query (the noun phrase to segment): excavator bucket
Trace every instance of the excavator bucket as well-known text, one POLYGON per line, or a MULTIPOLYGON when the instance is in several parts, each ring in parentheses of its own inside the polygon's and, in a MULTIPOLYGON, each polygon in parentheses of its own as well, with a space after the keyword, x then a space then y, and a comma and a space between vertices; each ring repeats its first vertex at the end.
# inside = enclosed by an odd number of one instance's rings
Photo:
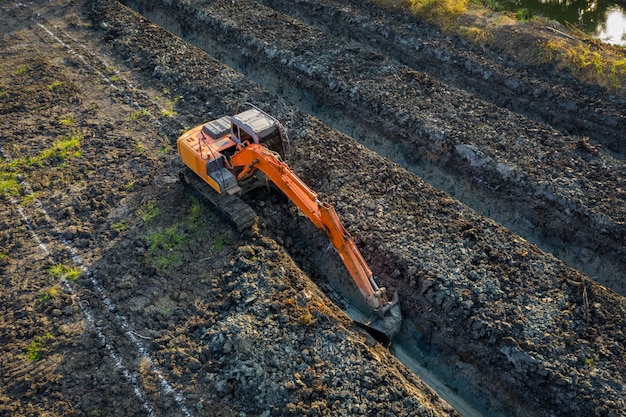
POLYGON ((384 345, 389 345, 394 336, 400 331, 402 320, 402 316, 399 303, 399 297, 397 292, 395 292, 392 300, 388 307, 377 315, 367 323, 356 323, 361 327, 368 331, 375 339, 384 345))

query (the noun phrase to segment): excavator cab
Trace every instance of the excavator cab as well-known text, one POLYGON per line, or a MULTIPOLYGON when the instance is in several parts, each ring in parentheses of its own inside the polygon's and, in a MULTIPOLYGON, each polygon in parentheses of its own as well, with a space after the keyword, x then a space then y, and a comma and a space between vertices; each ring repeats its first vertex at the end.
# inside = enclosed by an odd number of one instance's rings
POLYGON ((246 143, 263 144, 271 150, 280 154, 281 158, 286 159, 286 155, 288 150, 288 140, 285 129, 278 120, 253 105, 249 104, 252 108, 243 112, 237 114, 231 118, 231 139, 238 143, 246 143))

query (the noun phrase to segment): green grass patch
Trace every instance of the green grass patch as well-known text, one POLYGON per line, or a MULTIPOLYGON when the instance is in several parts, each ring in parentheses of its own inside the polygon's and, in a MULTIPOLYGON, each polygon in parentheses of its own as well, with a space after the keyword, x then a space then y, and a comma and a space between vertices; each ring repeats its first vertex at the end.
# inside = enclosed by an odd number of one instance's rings
POLYGON ((191 198, 191 204, 189 214, 186 220, 193 226, 204 226, 206 223, 206 209, 202 202, 196 198, 192 196, 191 198))
POLYGON ((28 163, 30 165, 42 165, 43 162, 52 158, 58 158, 62 161, 71 158, 82 156, 82 150, 79 148, 84 137, 82 133, 76 132, 73 135, 63 136, 56 141, 53 146, 43 151, 36 157, 29 158, 28 163))
POLYGON ((166 270, 175 264, 181 262, 182 256, 177 250, 186 240, 184 235, 179 229, 177 225, 173 225, 153 232, 145 237, 149 246, 148 252, 151 256, 151 262, 153 266, 159 270, 166 270))
POLYGON ((180 262, 182 258, 180 254, 168 254, 156 256, 153 259, 153 266, 159 270, 163 271, 168 269, 172 266, 180 262))
POLYGON ((157 152, 160 154, 166 154, 170 153, 172 149, 171 146, 167 145, 160 147, 159 150, 157 152))
POLYGON ((60 164, 71 158, 82 156, 82 151, 80 148, 84 135, 79 132, 74 132, 73 134, 65 136, 61 136, 51 147, 43 150, 38 155, 26 158, 26 157, 16 159, 9 162, 8 167, 20 169, 30 166, 42 166, 47 161, 53 159, 57 159, 60 164))
POLYGON ((64 264, 55 264, 48 268, 48 273, 51 279, 55 280, 58 279, 60 280, 65 279, 70 281, 74 281, 79 278, 83 271, 80 268, 68 266, 64 264))
MULTIPOLYGON (((148 248, 147 253, 150 263, 159 270, 166 270, 172 266, 181 262, 184 257, 184 247, 194 240, 199 240, 206 242, 206 231, 212 217, 211 213, 207 211, 205 206, 196 198, 191 195, 189 210, 182 221, 166 227, 159 227, 143 236, 148 248)), ((139 210, 139 215, 146 224, 159 215, 161 209, 156 204, 151 203, 139 210)), ((222 250, 228 241, 228 236, 220 236, 213 243, 222 250)))

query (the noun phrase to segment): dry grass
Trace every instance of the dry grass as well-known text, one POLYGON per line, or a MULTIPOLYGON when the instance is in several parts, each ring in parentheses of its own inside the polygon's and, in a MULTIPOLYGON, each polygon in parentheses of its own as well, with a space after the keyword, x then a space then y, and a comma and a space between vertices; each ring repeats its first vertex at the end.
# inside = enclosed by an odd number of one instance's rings
POLYGON ((573 27, 565 27, 551 22, 541 18, 533 18, 529 21, 519 21, 514 14, 497 11, 485 6, 488 2, 464 0, 459 1, 447 0, 379 0, 386 5, 398 5, 412 14, 439 26, 446 32, 459 34, 475 43, 505 52, 523 63, 534 65, 552 64, 558 71, 569 71, 583 83, 600 85, 616 95, 626 96, 626 48, 604 44, 573 27))
POLYGON ((452 22, 457 17, 467 12, 469 0, 403 0, 401 4, 405 8, 409 10, 417 16, 432 21, 441 25, 446 26, 452 22))

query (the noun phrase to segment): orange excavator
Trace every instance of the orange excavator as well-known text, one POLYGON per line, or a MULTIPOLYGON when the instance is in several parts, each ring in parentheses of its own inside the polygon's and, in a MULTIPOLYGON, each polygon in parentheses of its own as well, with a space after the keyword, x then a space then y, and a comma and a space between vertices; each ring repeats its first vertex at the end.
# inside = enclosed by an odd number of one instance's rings
POLYGON ((402 320, 397 291, 389 301, 385 288, 378 287, 371 271, 349 233, 345 230, 332 206, 319 200, 318 195, 303 182, 283 160, 289 145, 286 131, 278 120, 251 104, 250 108, 233 116, 225 116, 193 128, 182 135, 177 142, 178 152, 187 168, 181 172, 181 182, 191 185, 205 197, 240 230, 248 229, 254 222, 257 214, 237 196, 268 181, 279 189, 307 216, 314 225, 326 233, 354 281, 374 314, 373 319, 365 323, 360 323, 384 340, 390 340, 399 331, 402 320))

